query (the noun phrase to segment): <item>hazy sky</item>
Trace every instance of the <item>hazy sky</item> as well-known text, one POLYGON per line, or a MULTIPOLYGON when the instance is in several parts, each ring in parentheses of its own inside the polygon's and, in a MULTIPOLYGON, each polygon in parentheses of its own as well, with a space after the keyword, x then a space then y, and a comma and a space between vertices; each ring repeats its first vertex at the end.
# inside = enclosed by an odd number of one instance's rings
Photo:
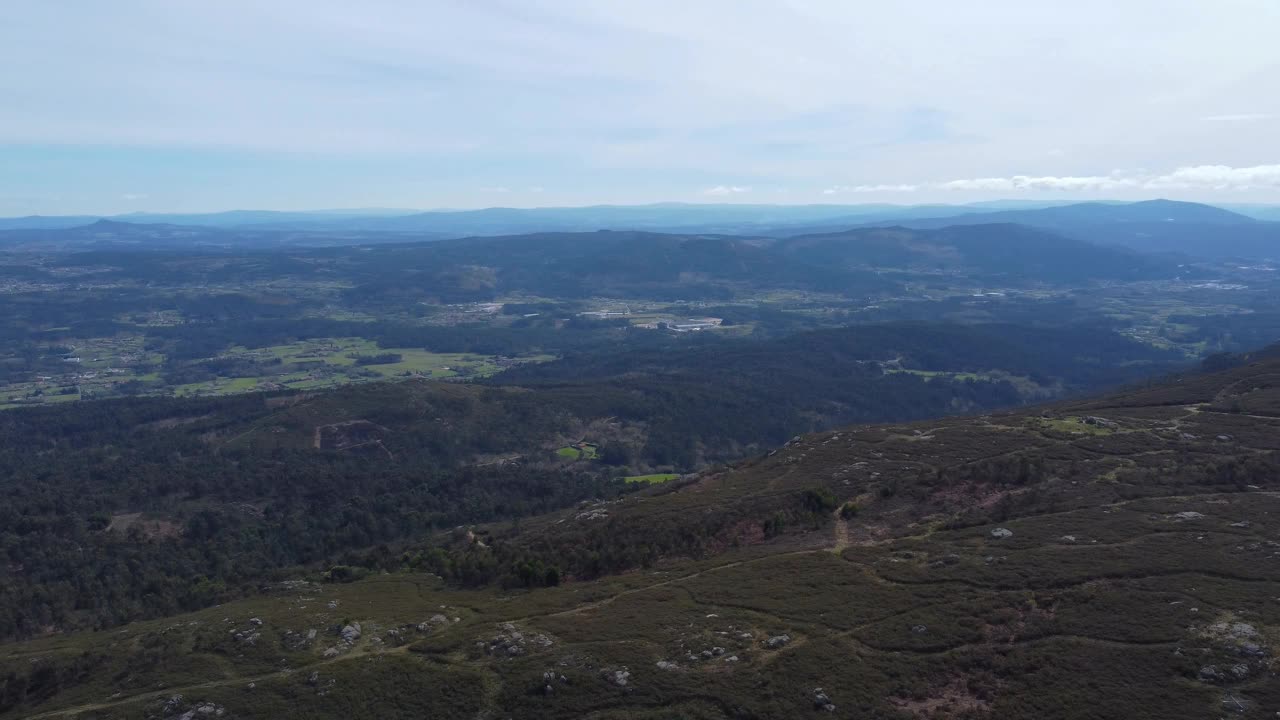
POLYGON ((1226 202, 1280 202, 1280 0, 793 0, 217 0, 5 0, 0 36, 0 214, 384 206, 424 208, 656 202, 962 202, 993 198, 1173 197, 1226 202))

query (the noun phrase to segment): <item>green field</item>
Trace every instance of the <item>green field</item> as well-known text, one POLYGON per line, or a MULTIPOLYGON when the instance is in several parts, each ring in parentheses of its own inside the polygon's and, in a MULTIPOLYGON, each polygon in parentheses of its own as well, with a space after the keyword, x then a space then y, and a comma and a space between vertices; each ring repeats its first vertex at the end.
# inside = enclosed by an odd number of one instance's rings
POLYGON ((952 372, 921 370, 911 369, 888 369, 885 373, 892 374, 906 374, 915 375, 923 378, 929 380, 940 377, 942 378, 963 381, 971 380, 976 381, 988 380, 992 379, 990 375, 977 373, 965 372, 958 373, 952 372))
POLYGON ((261 348, 232 347, 215 359, 220 360, 239 360, 260 372, 251 376, 221 376, 208 380, 171 385, 165 383, 161 369, 165 356, 145 351, 141 336, 125 335, 82 342, 73 349, 83 361, 67 365, 63 375, 54 375, 52 380, 11 384, 0 393, 0 409, 73 401, 91 397, 107 397, 119 394, 118 385, 132 381, 143 384, 140 394, 172 394, 178 396, 222 396, 257 391, 286 389, 309 390, 336 387, 350 383, 414 377, 440 380, 486 377, 516 364, 554 360, 550 354, 514 358, 468 353, 434 353, 421 348, 384 348, 367 338, 321 338, 261 348), (360 365, 357 358, 389 354, 400 356, 396 362, 360 365), (80 393, 59 396, 49 390, 61 386, 78 386, 80 393))
POLYGON ((680 474, 670 473, 659 473, 643 475, 627 476, 622 479, 629 483, 661 484, 678 478, 680 474))
POLYGON ((556 451, 557 455, 562 458, 573 460, 585 459, 586 460, 595 460, 598 456, 598 446, 590 443, 580 443, 574 446, 568 446, 560 448, 556 451))

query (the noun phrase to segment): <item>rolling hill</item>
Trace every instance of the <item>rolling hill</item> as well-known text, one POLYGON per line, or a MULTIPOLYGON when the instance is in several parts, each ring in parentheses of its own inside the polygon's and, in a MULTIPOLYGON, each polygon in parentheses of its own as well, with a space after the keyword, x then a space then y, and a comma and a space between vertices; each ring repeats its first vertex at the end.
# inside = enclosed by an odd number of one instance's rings
MULTIPOLYGON (((1280 258, 1280 223, 1260 220, 1227 210, 1203 204, 1162 200, 1153 200, 1128 204, 1088 203, 1037 209, 965 214, 927 219, 914 219, 893 223, 919 229, 938 229, 948 227, 994 223, 1015 223, 1052 231, 1074 239, 1104 245, 1112 245, 1150 253, 1175 253, 1208 258, 1240 257, 1247 258, 1280 258)), ((852 225, 857 218, 845 218, 852 225)))
POLYGON ((786 288, 840 293, 855 296, 898 291, 903 280, 920 273, 1020 285, 1170 278, 1188 272, 1169 260, 1077 240, 1040 229, 1010 224, 949 226, 943 229, 869 228, 782 239, 711 234, 673 234, 632 231, 565 232, 392 243, 389 238, 317 236, 271 231, 241 231, 161 225, 136 225, 104 220, 84 227, 62 230, 0 231, 0 239, 10 250, 34 252, 52 249, 71 251, 56 261, 60 267, 94 266, 102 277, 189 282, 282 275, 345 280, 354 285, 353 298, 434 298, 447 302, 482 300, 515 292, 561 297, 611 296, 680 299, 726 299, 745 289, 786 288), (304 247, 330 242, 339 247, 304 247))
POLYGON ((970 275, 989 278, 999 277, 1019 281, 1033 278, 1043 282, 1082 282, 1105 279, 1137 279, 1172 276, 1177 270, 1170 263, 1130 251, 1096 245, 1025 225, 1009 224, 956 224, 937 229, 910 229, 898 226, 885 228, 863 228, 834 233, 796 236, 780 241, 775 249, 781 254, 825 267, 862 267, 899 268, 970 275))

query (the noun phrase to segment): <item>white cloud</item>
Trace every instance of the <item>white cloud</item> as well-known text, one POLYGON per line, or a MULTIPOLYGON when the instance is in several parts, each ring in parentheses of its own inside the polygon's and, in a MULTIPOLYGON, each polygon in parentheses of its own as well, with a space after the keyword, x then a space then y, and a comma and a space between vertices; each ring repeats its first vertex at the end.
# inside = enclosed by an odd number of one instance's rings
POLYGON ((130 201, 144 200, 150 198, 149 194, 143 193, 126 193, 121 195, 121 198, 125 200, 130 201))
POLYGON ((1001 192, 1027 190, 1067 191, 1110 190, 1133 187, 1135 183, 1133 179, 1115 175, 1105 176, 1032 176, 1018 175, 1010 177, 991 177, 953 180, 941 183, 938 187, 944 190, 976 190, 1001 192))
POLYGON ((706 195, 722 197, 737 194, 746 193, 751 191, 751 187, 739 186, 734 186, 718 185, 713 187, 705 189, 702 194, 706 195))
POLYGON ((1250 122, 1274 119, 1278 116, 1265 113, 1243 113, 1239 114, 1232 114, 1214 115, 1203 118, 1204 120, 1212 122, 1250 122))
POLYGON ((943 201, 953 193, 925 180, 984 179, 993 193, 1041 189, 1141 191, 1107 177, 1110 167, 1175 168, 1209 160, 1236 167, 1276 159, 1280 94, 1262 92, 1280 72, 1278 0, 1079 0, 1073 3, 923 0, 909 3, 782 2, 727 0, 620 2, 529 0, 476 3, 316 0, 78 3, 75 15, 39 0, 6 3, 0 38, 0 123, 0 168, 22 154, 28 170, 0 171, 0 192, 33 193, 32 175, 43 175, 44 212, 72 211, 87 198, 131 210, 163 200, 202 206, 348 206, 352 201, 472 208, 495 199, 477 187, 502 177, 505 203, 649 202, 688 196, 744 200, 773 195, 774 184, 795 188, 792 198, 907 196, 919 201, 943 201), (96 164, 95 173, 55 174, 55 154, 96 164), (165 188, 145 203, 125 201, 107 187, 165 188), (701 189, 731 178, 753 188, 710 193, 701 189), (96 109, 92 115, 68 111, 68 96, 96 109))
POLYGON ((851 193, 908 193, 917 191, 920 186, 913 184, 877 184, 875 185, 839 185, 830 187, 823 190, 823 194, 829 195, 851 193))
POLYGON ((1266 189, 1280 189, 1280 165, 1263 165, 1247 167, 1234 167, 1223 165, 1183 166, 1165 174, 1155 174, 1132 171, 1116 171, 1106 176, 1027 176, 993 177, 958 179, 937 183, 931 186, 941 190, 956 191, 1014 192, 1029 190, 1077 192, 1085 191, 1154 190, 1242 191, 1266 189))
POLYGON ((1143 186, 1154 189, 1243 190, 1266 189, 1280 189, 1280 164, 1245 167, 1233 167, 1222 165, 1204 165, 1178 168, 1171 173, 1149 179, 1143 186))

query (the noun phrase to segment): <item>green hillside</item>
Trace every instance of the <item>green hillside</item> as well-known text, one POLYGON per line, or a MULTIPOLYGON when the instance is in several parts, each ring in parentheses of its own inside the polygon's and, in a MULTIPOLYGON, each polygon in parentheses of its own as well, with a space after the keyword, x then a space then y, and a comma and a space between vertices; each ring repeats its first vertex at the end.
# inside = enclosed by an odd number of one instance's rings
POLYGON ((1216 374, 1187 376, 1099 399, 1023 412, 887 426, 859 426, 798 438, 776 452, 615 499, 450 536, 452 562, 558 564, 558 586, 531 590, 495 585, 465 589, 420 570, 432 563, 410 547, 354 582, 364 571, 303 572, 268 583, 250 597, 207 610, 88 633, 57 635, 3 646, 3 717, 244 717, 621 717, 766 718, 820 714, 854 718, 1137 718, 1270 717, 1280 698, 1271 663, 1280 634, 1280 532, 1273 519, 1280 511, 1280 359, 1264 357, 1216 374))

